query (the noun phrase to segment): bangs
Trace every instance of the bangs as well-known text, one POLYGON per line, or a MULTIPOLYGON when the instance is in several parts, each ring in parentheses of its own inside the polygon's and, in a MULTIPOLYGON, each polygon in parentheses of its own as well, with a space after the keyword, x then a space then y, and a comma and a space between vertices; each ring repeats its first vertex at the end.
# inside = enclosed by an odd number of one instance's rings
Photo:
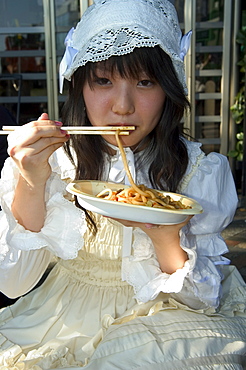
POLYGON ((157 81, 157 77, 155 73, 156 68, 155 63, 154 53, 154 48, 146 47, 141 48, 137 48, 131 53, 119 56, 111 56, 108 60, 102 61, 96 63, 90 62, 85 65, 87 80, 89 85, 97 75, 98 68, 110 73, 115 74, 119 74, 121 78, 134 79, 139 79, 144 72, 148 77, 157 81))

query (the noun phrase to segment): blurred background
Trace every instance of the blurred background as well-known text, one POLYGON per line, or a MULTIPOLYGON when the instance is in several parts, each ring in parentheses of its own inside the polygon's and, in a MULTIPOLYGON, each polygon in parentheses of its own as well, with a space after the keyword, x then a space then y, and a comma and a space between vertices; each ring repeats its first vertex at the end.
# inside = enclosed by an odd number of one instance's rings
MULTIPOLYGON (((184 33, 192 29, 193 33, 191 47, 185 61, 189 96, 193 109, 191 115, 185 119, 184 124, 190 131, 190 135, 202 142, 204 152, 216 151, 228 156, 235 179, 238 191, 245 194, 245 161, 243 139, 245 128, 245 101, 244 94, 245 88, 246 34, 246 6, 245 1, 237 0, 169 0, 175 5, 178 12, 181 27, 184 33)), ((64 38, 71 27, 76 25, 82 14, 93 1, 87 0, 17 0, 0 0, 0 106, 5 108, 11 116, 13 121, 20 125, 37 118, 43 112, 48 112, 51 118, 59 120, 61 108, 66 98, 66 86, 63 96, 58 91, 58 66, 64 51, 64 38)))

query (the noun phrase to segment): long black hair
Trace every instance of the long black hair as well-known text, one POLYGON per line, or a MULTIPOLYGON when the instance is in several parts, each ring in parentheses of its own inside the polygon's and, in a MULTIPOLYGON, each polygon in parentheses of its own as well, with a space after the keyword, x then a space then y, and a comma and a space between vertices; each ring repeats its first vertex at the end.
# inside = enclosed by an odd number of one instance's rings
MULTIPOLYGON (((189 102, 184 92, 183 87, 178 79, 170 57, 158 46, 152 48, 149 47, 137 48, 131 53, 120 56, 113 56, 105 61, 99 62, 101 67, 112 73, 118 72, 122 78, 139 78, 140 74, 144 72, 161 86, 164 91, 166 96, 162 115, 160 121, 154 129, 149 135, 149 144, 144 153, 143 162, 146 157, 151 158, 151 162, 149 168, 149 178, 151 183, 154 188, 166 190, 175 192, 186 170, 188 163, 188 153, 183 139, 184 133, 182 121, 183 116, 190 107, 189 102)), ((70 141, 65 144, 65 149, 72 162, 73 158, 70 151, 70 144, 74 148, 78 161, 76 168, 76 179, 81 179, 100 180, 103 172, 104 164, 104 157, 103 153, 108 153, 109 149, 104 139, 100 136, 86 135, 72 135, 70 141)), ((75 72, 70 83, 68 97, 62 112, 62 120, 65 125, 81 126, 86 125, 91 125, 87 117, 85 110, 85 105, 82 92, 85 82, 91 84, 96 75, 97 63, 88 62, 85 66, 78 68, 75 72)))

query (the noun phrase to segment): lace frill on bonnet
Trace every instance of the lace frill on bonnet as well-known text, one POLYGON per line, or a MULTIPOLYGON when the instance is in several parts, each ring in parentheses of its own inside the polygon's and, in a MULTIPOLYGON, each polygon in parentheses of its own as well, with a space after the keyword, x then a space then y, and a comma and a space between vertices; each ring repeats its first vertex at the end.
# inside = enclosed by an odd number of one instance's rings
POLYGON ((187 93, 183 60, 188 48, 187 43, 183 42, 176 11, 173 5, 167 0, 95 0, 93 5, 89 7, 78 24, 75 30, 70 33, 66 40, 67 49, 63 61, 66 59, 66 66, 63 65, 62 75, 70 81, 73 74, 79 67, 84 65, 88 62, 96 62, 105 60, 112 56, 118 56, 130 53, 137 47, 152 47, 159 45, 171 58, 178 77, 187 93))

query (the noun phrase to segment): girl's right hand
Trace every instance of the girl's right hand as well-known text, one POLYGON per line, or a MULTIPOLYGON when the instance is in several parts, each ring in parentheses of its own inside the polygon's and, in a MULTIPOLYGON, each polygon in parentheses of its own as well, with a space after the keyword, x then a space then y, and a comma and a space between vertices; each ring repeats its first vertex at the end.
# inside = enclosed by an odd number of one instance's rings
POLYGON ((39 119, 22 126, 9 136, 9 143, 8 152, 15 162, 19 169, 21 175, 31 188, 44 186, 51 173, 51 169, 48 160, 52 153, 64 144, 69 138, 67 132, 61 129, 61 123, 49 120, 48 114, 43 113, 39 119))

